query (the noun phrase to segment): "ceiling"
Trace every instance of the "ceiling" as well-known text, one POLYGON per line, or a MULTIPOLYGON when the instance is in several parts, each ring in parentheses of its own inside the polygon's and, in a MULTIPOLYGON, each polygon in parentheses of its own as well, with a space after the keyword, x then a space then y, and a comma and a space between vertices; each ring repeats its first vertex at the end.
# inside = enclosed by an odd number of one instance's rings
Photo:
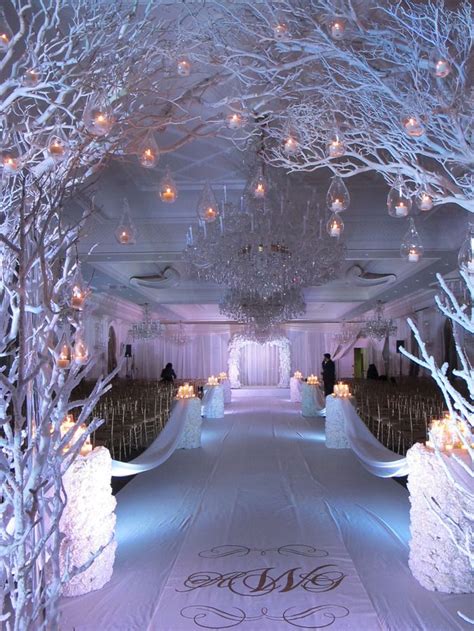
MULTIPOLYGON (((196 140, 161 158, 155 169, 147 171, 134 160, 113 162, 98 182, 95 198, 96 209, 88 221, 80 245, 80 254, 84 264, 84 273, 95 290, 120 297, 137 304, 149 302, 153 310, 165 321, 211 322, 226 320, 219 314, 218 302, 223 294, 224 288, 190 279, 182 260, 186 233, 190 225, 197 226, 196 206, 201 189, 207 180, 211 183, 218 199, 223 197, 224 185, 229 199, 238 201, 246 181, 245 155, 229 139, 208 137, 196 140), (137 244, 120 246, 113 235, 122 214, 122 199, 128 197, 134 224, 138 230, 137 244), (131 277, 159 273, 170 265, 181 274, 177 285, 160 288, 136 287, 130 284, 131 277), (164 204, 157 196, 158 183, 168 165, 178 186, 179 195, 175 204, 164 204)), ((381 299, 389 303, 427 288, 434 282, 436 272, 445 273, 455 269, 457 253, 466 231, 466 214, 452 205, 440 207, 415 218, 426 252, 418 265, 402 261, 399 252, 400 242, 408 227, 407 221, 389 217, 386 208, 387 186, 376 174, 366 174, 346 181, 351 195, 351 206, 343 215, 345 226, 344 237, 347 247, 347 258, 342 277, 324 286, 305 289, 307 311, 301 320, 316 322, 330 322, 359 317, 381 299), (395 275, 387 278, 386 282, 361 280, 357 275, 362 273, 395 275)), ((281 171, 282 180, 290 176, 292 196, 302 203, 314 195, 324 205, 330 174, 323 172, 288 175, 281 171)), ((170 139, 157 137, 158 145, 166 144, 170 139)))

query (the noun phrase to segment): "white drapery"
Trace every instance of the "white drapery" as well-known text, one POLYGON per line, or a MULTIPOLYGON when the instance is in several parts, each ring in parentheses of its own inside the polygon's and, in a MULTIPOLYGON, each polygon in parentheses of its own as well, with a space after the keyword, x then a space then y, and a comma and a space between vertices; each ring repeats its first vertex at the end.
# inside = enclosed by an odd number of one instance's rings
POLYGON ((263 344, 253 343, 249 343, 242 347, 240 358, 240 379, 242 386, 257 386, 262 385, 277 386, 279 382, 280 350, 278 346, 267 343, 263 344))

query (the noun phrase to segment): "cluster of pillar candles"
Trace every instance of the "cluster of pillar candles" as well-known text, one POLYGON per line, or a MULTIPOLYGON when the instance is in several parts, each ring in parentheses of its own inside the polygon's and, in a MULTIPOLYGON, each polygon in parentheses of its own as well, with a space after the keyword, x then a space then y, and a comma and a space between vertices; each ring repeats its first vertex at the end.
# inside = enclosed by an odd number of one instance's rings
POLYGON ((319 385, 319 380, 317 376, 312 374, 307 377, 307 384, 312 385, 319 385))
POLYGON ((188 383, 185 383, 181 386, 179 386, 178 391, 176 397, 178 399, 184 399, 195 398, 194 387, 193 385, 188 383))
POLYGON ((443 419, 435 419, 431 421, 429 432, 429 440, 425 443, 428 448, 435 448, 446 452, 450 452, 456 449, 462 449, 467 450, 469 446, 474 447, 472 432, 466 423, 467 422, 454 418, 448 412, 443 419))
POLYGON ((351 394, 349 390, 349 386, 340 381, 334 386, 333 396, 341 398, 348 398, 352 395, 351 394))
POLYGON ((215 386, 219 385, 219 378, 212 375, 209 377, 208 378, 207 385, 210 386, 215 386))

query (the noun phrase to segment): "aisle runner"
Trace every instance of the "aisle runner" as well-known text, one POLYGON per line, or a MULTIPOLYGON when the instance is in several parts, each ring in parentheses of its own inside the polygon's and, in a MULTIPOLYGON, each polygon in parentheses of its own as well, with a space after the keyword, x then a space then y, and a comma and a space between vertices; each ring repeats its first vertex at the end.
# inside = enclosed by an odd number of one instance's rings
POLYGON ((310 474, 300 450, 300 437, 288 422, 290 403, 262 401, 256 411, 253 400, 254 411, 245 410, 243 401, 239 403, 232 436, 226 441, 212 478, 164 589, 150 628, 162 631, 189 631, 203 629, 240 629, 244 631, 289 630, 295 629, 374 630, 382 628, 325 504, 321 491, 310 474))

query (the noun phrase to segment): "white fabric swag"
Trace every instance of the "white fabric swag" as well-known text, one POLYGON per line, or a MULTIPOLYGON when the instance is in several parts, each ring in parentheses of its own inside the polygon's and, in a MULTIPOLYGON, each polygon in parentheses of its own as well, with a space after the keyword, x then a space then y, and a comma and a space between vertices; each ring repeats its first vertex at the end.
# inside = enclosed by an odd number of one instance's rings
POLYGON ((242 347, 240 358, 240 379, 242 386, 260 386, 264 385, 273 386, 277 386, 279 382, 280 352, 278 345, 250 343, 242 347))

